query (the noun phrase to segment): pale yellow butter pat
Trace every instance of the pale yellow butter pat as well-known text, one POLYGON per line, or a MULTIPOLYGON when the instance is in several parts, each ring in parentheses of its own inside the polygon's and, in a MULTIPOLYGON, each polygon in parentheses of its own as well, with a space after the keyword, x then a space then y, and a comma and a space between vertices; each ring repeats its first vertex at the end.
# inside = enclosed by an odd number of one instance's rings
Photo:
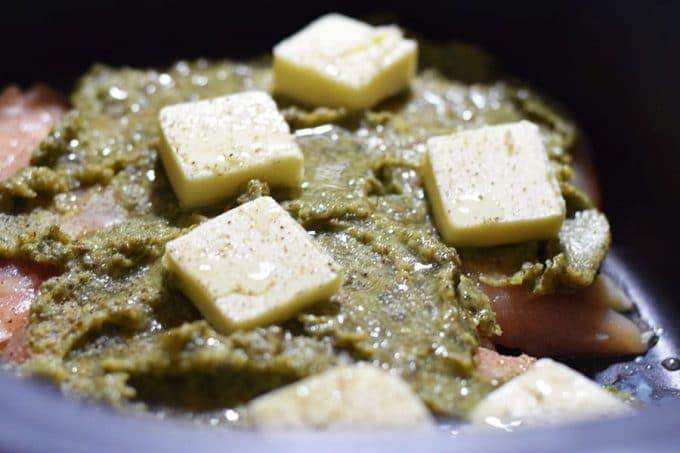
POLYGON ((386 371, 367 365, 356 365, 352 366, 340 366, 261 396, 252 401, 247 409, 249 418, 255 426, 268 429, 299 428, 327 429, 332 428, 371 428, 422 427, 432 424, 432 419, 427 409, 421 401, 404 381, 386 371))
POLYGON ((339 289, 343 279, 336 264, 312 239, 306 231, 271 197, 261 197, 231 210, 200 225, 188 233, 167 243, 163 262, 184 294, 191 299, 212 326, 222 333, 283 321, 309 304, 329 297, 339 289))
POLYGON ((473 422, 486 424, 500 428, 514 428, 524 425, 551 424, 595 418, 607 415, 621 415, 631 413, 631 408, 594 382, 566 366, 549 359, 540 359, 530 369, 521 375, 512 379, 485 397, 472 411, 470 417, 473 422))
POLYGON ((383 26, 375 27, 339 14, 329 14, 318 19, 299 32, 283 41, 274 47, 274 91, 310 105, 347 108, 351 110, 369 108, 383 99, 404 89, 415 74, 417 63, 417 45, 415 41, 404 38, 401 30, 395 26, 383 26))
POLYGON ((424 182, 432 208, 435 222, 444 241, 453 246, 488 246, 556 237, 565 216, 565 205, 556 176, 552 170, 540 132, 536 125, 527 121, 479 128, 450 135, 431 138, 427 143, 427 150, 423 165, 424 182))
POLYGON ((303 155, 271 96, 263 92, 251 91, 210 99, 167 106, 160 110, 159 118, 163 139, 160 153, 172 186, 181 204, 189 208, 203 206, 218 202, 232 196, 250 179, 259 179, 273 186, 299 186, 303 176, 303 155))

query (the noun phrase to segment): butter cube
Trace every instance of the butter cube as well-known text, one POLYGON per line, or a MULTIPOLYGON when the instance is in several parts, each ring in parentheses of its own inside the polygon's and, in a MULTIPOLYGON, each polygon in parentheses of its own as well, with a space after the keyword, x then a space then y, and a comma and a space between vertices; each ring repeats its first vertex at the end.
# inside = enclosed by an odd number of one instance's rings
POLYGON ((557 179, 551 168, 545 147, 537 126, 527 120, 515 123, 493 126, 432 138, 427 143, 427 150, 423 165, 424 184, 431 203, 435 222, 444 241, 453 246, 488 246, 556 237, 565 216, 566 208, 557 179))
POLYGON ((340 366, 261 396, 252 401, 247 409, 249 418, 256 427, 269 429, 298 428, 362 428, 366 429, 378 427, 388 428, 426 426, 432 424, 432 419, 426 407, 403 380, 383 370, 367 365, 356 365, 352 366, 340 366))
POLYGON ((177 197, 183 206, 190 208, 212 204, 234 195, 240 187, 252 179, 259 179, 273 186, 299 186, 303 176, 303 156, 287 125, 270 96, 263 92, 251 91, 211 99, 166 106, 158 113, 163 139, 160 152, 165 168, 177 197))
POLYGON ((509 426, 551 424, 595 418, 606 415, 619 415, 631 413, 631 408, 594 382, 571 369, 550 359, 541 359, 534 364, 532 368, 521 375, 512 379, 485 397, 471 412, 471 420, 476 423, 482 423, 501 428, 509 426))
POLYGON ((383 99, 404 89, 415 74, 417 63, 417 45, 415 41, 404 38, 401 30, 395 26, 374 27, 351 18, 337 14, 329 14, 318 19, 294 35, 284 40, 274 47, 274 91, 310 105, 347 108, 351 110, 369 108, 383 99))
POLYGON ((211 325, 217 330, 224 333, 283 321, 309 304, 329 297, 338 290, 342 282, 342 277, 331 257, 321 250, 304 229, 271 197, 260 197, 203 223, 188 233, 167 243, 163 262, 169 272, 174 275, 181 290, 198 308, 211 325))

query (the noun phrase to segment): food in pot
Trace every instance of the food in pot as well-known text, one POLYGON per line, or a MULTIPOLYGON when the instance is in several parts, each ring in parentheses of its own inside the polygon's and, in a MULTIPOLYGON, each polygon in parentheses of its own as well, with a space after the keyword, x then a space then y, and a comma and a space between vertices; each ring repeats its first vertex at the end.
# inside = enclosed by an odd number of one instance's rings
MULTIPOLYGON (((478 420, 507 414, 558 417, 570 394, 586 387, 593 397, 619 414, 626 406, 605 390, 562 367, 533 357, 612 357, 644 353, 648 347, 639 326, 623 314, 633 304, 600 270, 611 241, 608 219, 598 208, 597 188, 573 124, 528 87, 500 79, 482 52, 459 45, 419 42, 420 69, 414 73, 416 44, 395 27, 375 27, 333 14, 274 48, 274 66, 267 57, 248 61, 180 62, 165 71, 95 66, 76 84, 68 111, 57 96, 8 89, 2 97, 0 116, 0 347, 3 359, 24 375, 51 378, 67 394, 103 401, 115 406, 193 414, 225 414, 224 422, 260 426, 330 426, 430 424, 433 416, 478 420), (542 392, 536 377, 545 368, 544 384, 564 392, 557 400, 542 392), (528 392, 535 396, 530 411, 513 406, 528 392), (326 30, 355 29, 357 34, 326 34, 326 30)), ((586 405, 577 415, 592 415, 586 405)))

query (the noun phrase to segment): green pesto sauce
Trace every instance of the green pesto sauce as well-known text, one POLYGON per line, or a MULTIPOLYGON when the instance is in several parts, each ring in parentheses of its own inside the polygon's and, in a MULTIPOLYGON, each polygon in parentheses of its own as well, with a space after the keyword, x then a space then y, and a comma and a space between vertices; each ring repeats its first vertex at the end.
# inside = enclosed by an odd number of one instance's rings
POLYGON ((352 114, 333 109, 309 110, 279 98, 279 105, 295 132, 305 157, 305 180, 300 190, 272 194, 344 268, 345 282, 339 293, 283 324, 224 335, 216 333, 177 289, 160 264, 164 244, 210 216, 270 191, 266 184, 252 180, 238 197, 217 207, 189 212, 180 209, 158 158, 159 135, 157 113, 161 106, 252 89, 269 90, 271 75, 268 61, 178 63, 166 72, 95 66, 82 79, 72 95, 73 108, 35 151, 31 164, 0 187, 0 257, 33 260, 51 266, 59 275, 47 281, 33 304, 27 338, 32 357, 22 370, 56 380, 66 392, 91 397, 124 407, 135 402, 196 412, 238 407, 258 394, 342 363, 364 360, 399 372, 436 414, 462 416, 495 385, 475 374, 472 357, 480 337, 499 333, 489 301, 461 271, 461 260, 503 261, 507 275, 486 276, 491 283, 529 285, 538 293, 552 292, 563 286, 583 286, 592 282, 609 242, 608 226, 580 244, 568 244, 594 220, 601 228, 603 216, 577 213, 592 206, 585 196, 566 182, 571 176, 569 149, 574 140, 574 127, 538 99, 529 89, 494 80, 490 58, 467 46, 421 44, 423 68, 409 90, 369 111, 352 114), (433 225, 419 170, 425 140, 434 135, 526 118, 539 123, 544 134, 574 220, 554 241, 458 251, 442 243, 433 225), (83 205, 73 201, 76 194, 109 193, 129 215, 124 222, 74 239, 65 232, 64 220, 74 216, 83 205))

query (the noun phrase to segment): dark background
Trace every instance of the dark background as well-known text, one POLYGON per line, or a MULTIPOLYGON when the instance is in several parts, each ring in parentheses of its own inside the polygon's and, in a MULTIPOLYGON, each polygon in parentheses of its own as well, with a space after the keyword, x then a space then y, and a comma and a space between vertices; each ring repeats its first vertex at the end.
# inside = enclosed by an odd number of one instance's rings
MULTIPOLYGON (((320 2, 242 0, 238 2, 141 0, 135 1, 3 1, 0 5, 0 86, 12 82, 26 86, 36 81, 45 81, 67 91, 75 79, 94 61, 117 65, 163 66, 179 58, 210 57, 244 57, 268 51, 274 43, 325 12, 337 11, 360 17, 379 12, 392 12, 400 24, 430 38, 463 40, 476 43, 499 57, 503 68, 548 93, 561 102, 579 122, 591 142, 604 193, 605 209, 613 227, 615 250, 645 287, 646 296, 656 307, 658 326, 664 327, 666 341, 678 351, 680 301, 676 297, 680 256, 680 125, 676 124, 680 107, 680 2, 490 1, 336 1, 320 2)), ((16 439, 25 439, 16 431, 16 439)))

